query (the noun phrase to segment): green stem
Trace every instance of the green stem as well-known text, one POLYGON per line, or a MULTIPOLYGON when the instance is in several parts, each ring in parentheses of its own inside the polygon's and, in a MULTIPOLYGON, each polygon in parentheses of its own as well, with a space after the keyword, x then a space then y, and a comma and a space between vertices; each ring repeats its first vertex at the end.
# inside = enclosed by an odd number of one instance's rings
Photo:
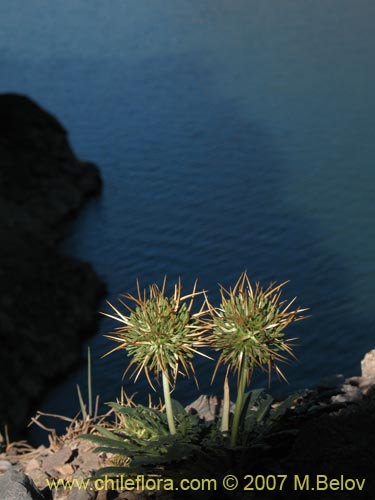
POLYGON ((237 392, 237 396, 232 426, 231 433, 230 444, 231 449, 236 445, 239 427, 240 419, 243 407, 245 390, 246 389, 248 372, 247 364, 246 359, 243 363, 241 370, 240 379, 237 392))
POLYGON ((162 375, 163 389, 165 406, 166 408, 167 419, 170 432, 172 435, 176 434, 176 428, 175 428, 173 412, 172 407, 170 393, 170 386, 169 381, 167 376, 163 371, 162 375))

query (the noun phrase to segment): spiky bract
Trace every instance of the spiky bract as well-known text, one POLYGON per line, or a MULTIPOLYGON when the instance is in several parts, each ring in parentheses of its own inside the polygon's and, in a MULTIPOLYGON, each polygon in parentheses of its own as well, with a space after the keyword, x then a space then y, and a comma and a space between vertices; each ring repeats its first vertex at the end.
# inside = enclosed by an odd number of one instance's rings
POLYGON ((285 283, 277 285, 273 283, 264 291, 257 282, 254 289, 245 271, 239 278, 233 288, 228 291, 220 286, 221 302, 220 308, 211 307, 213 327, 210 343, 213 348, 221 353, 217 363, 214 375, 221 364, 227 365, 227 372, 231 370, 240 374, 244 363, 246 364, 248 382, 254 368, 258 367, 268 372, 269 377, 273 368, 283 379, 284 377, 276 362, 286 362, 288 357, 295 357, 292 350, 292 339, 285 339, 284 330, 290 323, 303 319, 300 313, 306 309, 289 310, 295 299, 285 305, 285 301, 280 301, 281 290, 285 283))
POLYGON ((114 333, 106 336, 120 344, 106 354, 109 354, 120 349, 125 349, 131 360, 126 372, 132 367, 136 367, 132 373, 137 380, 143 370, 150 385, 154 388, 150 376, 151 372, 157 377, 162 374, 167 377, 170 383, 174 386, 178 373, 188 376, 190 372, 195 376, 192 360, 194 353, 202 354, 196 349, 206 344, 202 336, 207 330, 207 326, 198 319, 206 313, 203 304, 198 313, 192 313, 192 307, 196 296, 204 292, 196 292, 196 282, 192 293, 181 297, 181 282, 175 285, 173 294, 170 298, 165 295, 166 280, 165 278, 161 289, 155 284, 151 285, 147 294, 145 289, 142 294, 137 282, 138 296, 125 295, 125 299, 134 304, 133 308, 120 299, 120 303, 127 309, 128 314, 124 314, 115 307, 109 303, 116 315, 104 314, 124 324, 117 328, 114 333))

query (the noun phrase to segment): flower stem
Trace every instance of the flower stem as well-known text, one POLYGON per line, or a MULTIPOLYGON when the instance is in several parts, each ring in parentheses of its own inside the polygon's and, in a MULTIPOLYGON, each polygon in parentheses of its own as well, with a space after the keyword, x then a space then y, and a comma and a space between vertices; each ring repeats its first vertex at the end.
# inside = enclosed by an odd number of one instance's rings
POLYGON ((248 374, 247 362, 245 360, 242 365, 239 384, 238 386, 237 395, 231 433, 230 444, 231 449, 236 445, 239 427, 239 424, 244 402, 244 397, 246 386, 248 374))
POLYGON ((174 418, 171 401, 170 392, 170 386, 169 381, 167 375, 166 375, 163 370, 162 377, 163 387, 164 399, 166 410, 168 424, 170 433, 173 435, 176 434, 176 430, 174 422, 174 418))

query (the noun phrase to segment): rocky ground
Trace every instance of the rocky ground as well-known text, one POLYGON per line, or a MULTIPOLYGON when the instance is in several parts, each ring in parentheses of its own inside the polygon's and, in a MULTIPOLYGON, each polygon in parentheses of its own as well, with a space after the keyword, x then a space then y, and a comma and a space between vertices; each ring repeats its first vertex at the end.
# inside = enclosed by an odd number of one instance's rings
MULTIPOLYGON (((289 437, 277 439, 269 450, 252 452, 239 470, 227 469, 226 474, 235 474, 242 479, 247 474, 261 474, 268 475, 287 474, 287 481, 284 491, 242 491, 242 487, 248 483, 248 479, 234 492, 220 491, 220 498, 249 498, 271 500, 288 498, 305 499, 375 499, 375 439, 373 431, 375 423, 375 350, 367 354, 362 362, 362 376, 347 378, 337 376, 313 389, 304 391, 297 399, 283 422, 284 430, 289 428, 295 431, 289 437), (303 479, 308 474, 312 485, 318 474, 340 481, 341 476, 349 489, 352 485, 351 479, 365 480, 363 491, 356 489, 293 491, 293 479, 296 474, 303 479)), ((0 499, 5 500, 19 499, 60 500, 128 500, 152 498, 210 498, 207 492, 197 492, 189 496, 174 492, 117 491, 73 488, 71 492, 61 487, 50 490, 46 485, 48 480, 85 480, 92 476, 99 468, 110 464, 111 456, 94 452, 94 444, 76 437, 84 430, 78 426, 75 432, 72 426, 64 437, 50 436, 50 447, 41 446, 35 450, 10 445, 0 456, 0 499)), ((219 414, 221 401, 217 398, 202 396, 188 407, 198 412, 203 419, 212 420, 219 414)))
POLYGON ((11 438, 19 437, 31 409, 49 385, 67 372, 80 356, 82 339, 95 332, 99 300, 104 292, 104 285, 89 265, 59 253, 57 244, 64 234, 68 224, 89 197, 98 194, 101 188, 100 174, 95 165, 77 160, 68 142, 66 132, 57 120, 27 97, 13 94, 0 94, 0 343, 0 433, 6 423, 11 438))

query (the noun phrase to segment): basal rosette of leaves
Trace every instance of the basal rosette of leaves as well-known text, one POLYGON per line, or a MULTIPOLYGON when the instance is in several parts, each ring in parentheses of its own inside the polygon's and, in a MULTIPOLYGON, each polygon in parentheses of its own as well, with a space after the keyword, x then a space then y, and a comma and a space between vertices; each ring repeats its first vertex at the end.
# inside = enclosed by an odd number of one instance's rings
POLYGON ((208 446, 215 446, 219 455, 223 445, 223 440, 218 428, 200 419, 198 415, 189 413, 176 400, 171 400, 175 418, 176 428, 176 434, 170 434, 166 414, 155 409, 145 407, 141 405, 134 406, 124 405, 117 403, 110 403, 116 416, 117 422, 109 428, 97 426, 98 435, 80 436, 97 444, 96 452, 112 453, 111 465, 96 471, 96 477, 101 477, 105 475, 115 476, 119 473, 136 474, 146 474, 150 473, 160 475, 165 473, 165 466, 169 466, 167 473, 171 473, 171 464, 175 464, 178 468, 174 473, 179 475, 191 467, 197 473, 196 462, 198 457, 202 458, 208 446))
POLYGON ((111 464, 95 472, 95 478, 104 477, 116 477, 120 474, 133 475, 151 475, 155 477, 173 477, 177 478, 192 477, 211 477, 216 474, 220 479, 226 474, 238 470, 250 471, 252 467, 259 466, 260 453, 269 449, 268 439, 289 440, 291 434, 295 434, 295 430, 290 428, 284 431, 280 426, 281 420, 299 395, 295 394, 273 408, 274 399, 261 388, 248 393, 241 417, 242 421, 242 429, 238 446, 234 449, 228 448, 226 436, 221 432, 218 421, 206 422, 196 414, 186 411, 177 401, 172 400, 176 423, 176 435, 169 434, 166 414, 157 410, 140 405, 132 406, 115 403, 110 403, 118 420, 109 427, 97 426, 98 434, 80 436, 97 444, 96 451, 111 454, 111 464))

